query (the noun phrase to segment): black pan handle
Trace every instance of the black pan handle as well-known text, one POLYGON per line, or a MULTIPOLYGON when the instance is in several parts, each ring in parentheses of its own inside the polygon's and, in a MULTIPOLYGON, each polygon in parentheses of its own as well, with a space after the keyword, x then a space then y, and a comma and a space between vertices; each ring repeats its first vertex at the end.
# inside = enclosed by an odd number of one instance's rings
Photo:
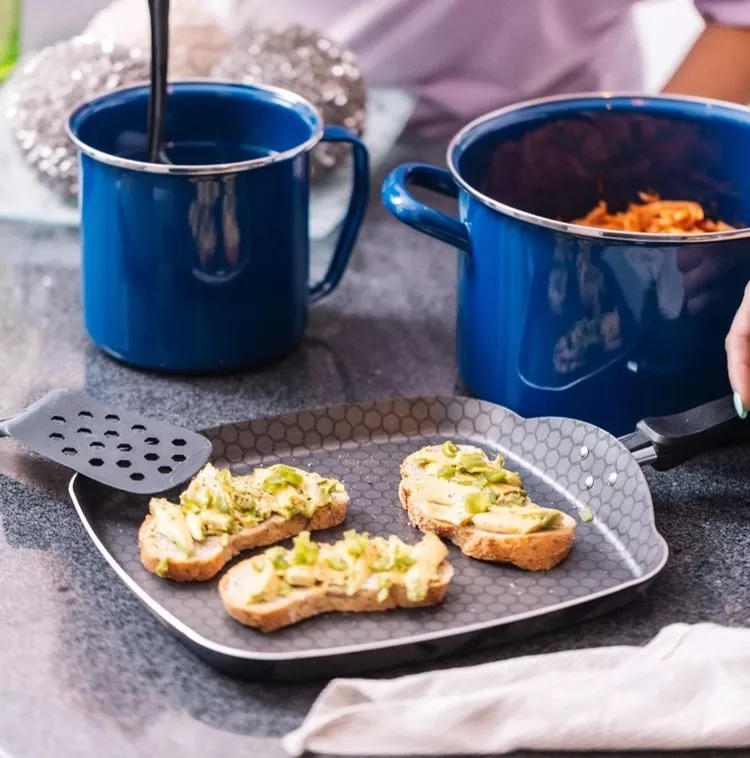
POLYGON ((678 414, 667 416, 647 418, 639 422, 634 433, 621 438, 621 442, 630 450, 641 465, 650 464, 655 470, 664 471, 675 467, 702 453, 750 439, 750 421, 744 421, 738 417, 732 396, 727 396, 678 414))

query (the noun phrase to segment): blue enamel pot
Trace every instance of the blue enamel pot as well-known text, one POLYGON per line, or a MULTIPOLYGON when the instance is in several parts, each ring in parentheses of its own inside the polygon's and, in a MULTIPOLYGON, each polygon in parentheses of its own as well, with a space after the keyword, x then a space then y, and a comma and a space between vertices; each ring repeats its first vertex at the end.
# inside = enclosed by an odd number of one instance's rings
POLYGON ((385 180, 381 198, 397 219, 458 249, 457 358, 464 385, 471 394, 512 408, 524 416, 568 415, 595 423, 618 435, 628 432, 641 417, 675 413, 728 392, 724 339, 750 274, 750 109, 688 98, 581 95, 537 100, 498 110, 468 124, 449 144, 446 169, 422 164, 399 165, 385 180), (643 192, 656 193, 663 199, 696 201, 710 219, 724 221, 731 229, 697 233, 645 233, 603 229, 574 223, 604 200, 611 211, 622 210, 643 192), (414 198, 412 185, 457 199, 457 217, 445 214, 414 198))

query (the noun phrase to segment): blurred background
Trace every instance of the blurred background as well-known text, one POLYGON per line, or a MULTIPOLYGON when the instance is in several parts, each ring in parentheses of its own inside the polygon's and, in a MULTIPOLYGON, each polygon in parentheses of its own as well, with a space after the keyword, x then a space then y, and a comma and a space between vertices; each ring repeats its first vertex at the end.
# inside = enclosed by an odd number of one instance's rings
MULTIPOLYGON (((643 0, 636 10, 636 18, 642 39, 649 89, 655 89, 667 78, 680 58, 701 30, 703 22, 695 11, 691 0, 643 0)), ((82 29, 93 14, 108 4, 107 0, 24 0, 24 26, 22 38, 24 51, 34 50, 57 40, 69 37, 82 29)), ((219 6, 224 13, 231 6, 232 0, 205 0, 219 6)))

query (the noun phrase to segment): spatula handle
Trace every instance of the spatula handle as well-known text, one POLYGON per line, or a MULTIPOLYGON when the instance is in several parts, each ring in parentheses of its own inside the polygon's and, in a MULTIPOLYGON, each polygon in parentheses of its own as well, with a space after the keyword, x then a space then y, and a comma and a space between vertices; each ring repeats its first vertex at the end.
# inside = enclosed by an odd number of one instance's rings
POLYGON ((0 438, 13 436, 12 431, 12 426, 13 422, 17 421, 35 411, 39 407, 46 404, 59 396, 69 391, 62 389, 54 389, 45 394, 43 397, 33 403, 23 410, 11 416, 0 419, 0 438))
POLYGON ((641 465, 649 464, 656 470, 668 470, 702 453, 750 439, 750 421, 744 421, 737 416, 732 396, 726 396, 681 413, 667 416, 646 418, 638 423, 636 432, 621 438, 621 442, 632 452, 641 465))

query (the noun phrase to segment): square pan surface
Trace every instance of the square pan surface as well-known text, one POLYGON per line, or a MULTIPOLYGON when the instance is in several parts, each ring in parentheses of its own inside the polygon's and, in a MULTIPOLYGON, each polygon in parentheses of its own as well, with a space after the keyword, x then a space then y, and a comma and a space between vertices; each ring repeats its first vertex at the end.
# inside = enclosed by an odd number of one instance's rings
POLYGON ((507 467, 520 472, 530 497, 540 505, 558 508, 577 518, 576 541, 569 557, 550 572, 524 572, 512 567, 472 560, 450 545, 455 574, 443 605, 431 608, 355 614, 325 614, 267 635, 243 626, 226 616, 217 591, 218 578, 206 583, 175 584, 154 576, 141 567, 136 534, 148 509, 148 499, 116 491, 77 475, 71 482, 70 495, 91 538, 120 577, 160 620, 200 655, 224 670, 264 678, 294 678, 360 671, 424 659, 511 639, 584 619, 625 602, 651 582, 667 561, 668 547, 654 526, 652 501, 643 472, 628 451, 608 433, 584 423, 562 418, 523 419, 503 407, 472 399, 427 397, 347 405, 226 425, 204 432, 213 443, 213 463, 242 475, 254 467, 282 461, 343 480, 351 498, 344 525, 315 535, 315 539, 330 541, 352 528, 375 534, 395 534, 412 544, 422 535, 410 525, 397 497, 401 460, 419 448, 448 438, 506 456, 507 467), (581 522, 581 509, 590 508, 596 516, 592 523, 581 522))

